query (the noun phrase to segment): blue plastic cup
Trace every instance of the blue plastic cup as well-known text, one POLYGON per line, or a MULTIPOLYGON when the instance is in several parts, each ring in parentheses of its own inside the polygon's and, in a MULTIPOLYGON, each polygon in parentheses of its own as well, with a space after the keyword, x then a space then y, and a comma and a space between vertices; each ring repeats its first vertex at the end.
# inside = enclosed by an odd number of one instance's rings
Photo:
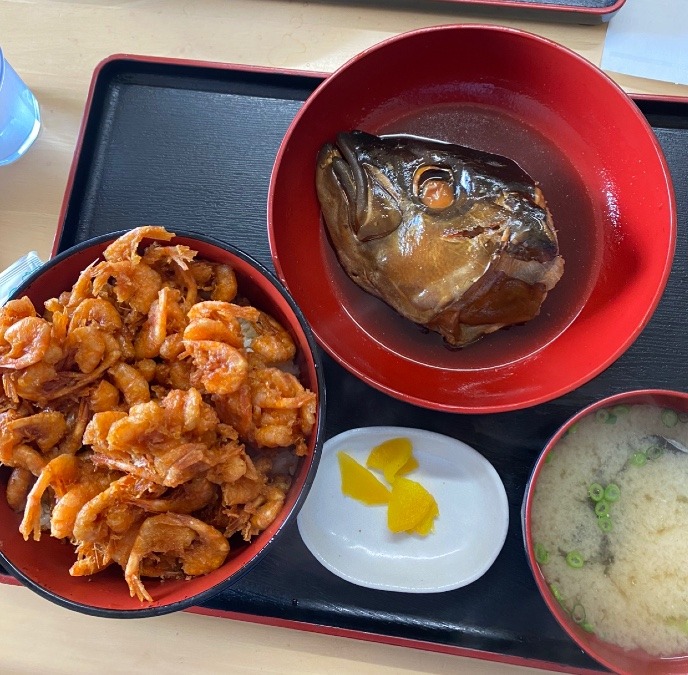
POLYGON ((38 135, 40 127, 40 114, 38 104, 33 94, 6 60, 0 47, 0 166, 11 163, 23 155, 33 143, 38 135))

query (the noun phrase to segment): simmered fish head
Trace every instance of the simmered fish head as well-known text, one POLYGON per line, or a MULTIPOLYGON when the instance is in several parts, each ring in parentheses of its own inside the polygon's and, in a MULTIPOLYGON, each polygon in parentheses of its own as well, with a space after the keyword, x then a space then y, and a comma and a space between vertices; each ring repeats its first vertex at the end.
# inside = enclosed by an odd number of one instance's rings
POLYGON ((541 190, 531 178, 511 159, 458 145, 405 135, 375 136, 358 130, 337 135, 336 143, 323 146, 317 160, 316 185, 324 219, 342 266, 354 281, 389 304, 406 317, 442 333, 451 344, 462 345, 503 326, 526 321, 537 314, 547 292, 557 282, 563 270, 556 233, 541 190))

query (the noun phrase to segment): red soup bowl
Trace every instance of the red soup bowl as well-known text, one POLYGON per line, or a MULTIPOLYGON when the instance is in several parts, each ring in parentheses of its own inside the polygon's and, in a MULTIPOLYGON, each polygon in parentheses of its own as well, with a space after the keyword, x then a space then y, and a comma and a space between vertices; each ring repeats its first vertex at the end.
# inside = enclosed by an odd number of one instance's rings
POLYGON ((525 492, 521 516, 526 553, 537 587, 552 615, 580 648, 613 672, 629 675, 677 675, 688 672, 688 586, 685 579, 685 558, 676 556, 674 551, 686 541, 685 488, 688 471, 688 455, 657 440, 656 435, 688 444, 688 393, 663 390, 639 390, 614 395, 590 405, 569 419, 553 436, 537 459, 525 492), (629 549, 648 538, 657 544, 634 556, 629 549), (653 492, 653 481, 669 472, 674 475, 653 492), (670 516, 666 514, 677 491, 679 509, 670 516), (609 616, 616 625, 613 644, 609 627, 602 627, 609 616), (656 584, 663 577, 670 582, 673 574, 677 578, 670 588, 656 584), (671 530, 670 524, 678 517, 684 524, 671 530), (614 588, 626 594, 619 604, 614 588), (594 456, 594 467, 589 471, 588 456, 594 456), (605 607, 597 600, 609 597, 605 607), (655 614, 651 608, 653 602, 657 603, 655 614), (655 629, 664 631, 658 638, 655 629))
POLYGON ((389 39, 358 54, 325 80, 308 99, 285 134, 272 172, 268 208, 269 239, 275 268, 305 314, 319 343, 342 366, 372 386, 402 400, 427 408, 460 413, 486 413, 520 409, 556 398, 587 382, 617 359, 635 340, 656 308, 670 271, 675 247, 676 209, 670 174, 656 137, 633 101, 606 75, 581 56, 547 39, 509 28, 477 25, 450 25, 421 29, 389 39), (565 266, 562 278, 544 301, 539 315, 522 325, 493 333, 461 350, 448 350, 437 334, 424 331, 360 288, 343 271, 324 226, 315 186, 316 159, 321 146, 334 141, 338 133, 358 129, 375 134, 408 134, 461 144, 512 158, 540 184, 553 217, 565 266))
MULTIPOLYGON (((197 252, 196 259, 226 264, 233 268, 237 278, 239 294, 257 308, 271 315, 289 332, 296 346, 295 367, 302 385, 315 393, 317 398, 316 421, 307 440, 307 451, 292 469, 292 480, 282 507, 274 521, 248 543, 236 536, 230 538, 230 550, 223 565, 206 575, 160 581, 144 577, 143 582, 154 601, 143 601, 131 596, 121 568, 116 563, 91 576, 70 576, 69 571, 76 558, 74 547, 68 541, 51 537, 49 531, 43 531, 39 541, 25 540, 18 530, 22 516, 9 507, 5 496, 10 468, 0 468, 0 562, 18 579, 38 594, 62 606, 88 614, 106 617, 130 618, 160 615, 202 603, 229 586, 250 570, 285 532, 286 526, 294 521, 314 479, 321 451, 325 402, 324 381, 317 347, 309 327, 297 305, 279 281, 259 263, 243 252, 230 245, 201 235, 178 233, 170 243, 188 246, 197 252)), ((82 270, 95 261, 101 260, 104 249, 123 232, 117 232, 86 241, 56 256, 30 277, 13 295, 14 299, 28 296, 40 314, 44 302, 71 288, 82 270)))

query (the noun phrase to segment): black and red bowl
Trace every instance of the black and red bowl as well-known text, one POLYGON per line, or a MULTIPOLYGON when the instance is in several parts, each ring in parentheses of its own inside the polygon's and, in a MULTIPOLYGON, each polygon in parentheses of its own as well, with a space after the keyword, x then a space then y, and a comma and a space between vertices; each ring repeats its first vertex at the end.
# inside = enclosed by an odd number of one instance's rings
MULTIPOLYGON (((0 470, 0 560, 5 568, 34 592, 62 606, 88 614, 106 617, 129 618, 160 615, 203 603, 235 582, 253 567, 284 533, 286 526, 295 520, 315 477, 323 440, 325 401, 324 379, 318 349, 308 325, 296 303, 273 274, 247 254, 228 244, 205 236, 179 232, 170 243, 186 245, 198 252, 198 258, 231 265, 236 273, 240 292, 255 306, 273 316, 288 330, 297 346, 296 362, 302 383, 317 394, 317 420, 308 442, 308 453, 300 460, 283 508, 273 523, 248 544, 234 545, 224 565, 207 575, 179 580, 168 580, 154 587, 154 602, 144 603, 131 597, 121 569, 116 565, 89 577, 71 577, 68 571, 75 559, 74 547, 45 533, 38 542, 24 540, 18 529, 22 517, 7 506, 5 495, 8 471, 0 470)), ((54 257, 22 284, 12 298, 28 296, 40 312, 44 301, 70 288, 84 268, 100 258, 105 247, 125 232, 116 232, 86 241, 54 257)))
POLYGON ((275 269, 305 314, 321 346, 346 369, 374 387, 406 402, 446 412, 487 413, 521 409, 559 397, 593 378, 624 353, 642 331, 660 299, 672 265, 676 234, 676 208, 670 174, 658 141, 635 103, 600 69, 573 51, 539 36, 506 27, 478 25, 446 25, 421 29, 395 36, 356 55, 322 83, 295 117, 280 147, 271 178, 268 207, 269 240, 275 269), (425 332, 356 285, 342 270, 323 225, 315 187, 316 158, 320 148, 341 132, 355 129, 377 134, 405 133, 458 143, 513 158, 539 183, 551 209, 565 263, 564 276, 544 301, 540 315, 523 325, 496 332, 459 351, 449 351, 436 334, 425 332))
MULTIPOLYGON (((599 400, 576 413, 559 428, 549 441, 537 459, 525 490, 521 516, 525 549, 529 564, 539 591, 549 610, 560 625, 579 647, 600 663, 614 672, 624 675, 682 675, 688 672, 688 654, 665 658, 654 656, 641 649, 627 650, 603 640, 592 632, 586 631, 580 624, 575 622, 571 615, 554 596, 536 556, 533 538, 532 516, 534 496, 542 469, 552 458, 559 442, 575 424, 585 417, 593 416, 600 410, 613 408, 617 406, 648 405, 670 409, 688 415, 688 393, 661 389, 648 389, 621 393, 599 400)), ((637 584, 649 583, 643 579, 639 579, 637 584)), ((682 532, 676 536, 685 536, 682 532)))

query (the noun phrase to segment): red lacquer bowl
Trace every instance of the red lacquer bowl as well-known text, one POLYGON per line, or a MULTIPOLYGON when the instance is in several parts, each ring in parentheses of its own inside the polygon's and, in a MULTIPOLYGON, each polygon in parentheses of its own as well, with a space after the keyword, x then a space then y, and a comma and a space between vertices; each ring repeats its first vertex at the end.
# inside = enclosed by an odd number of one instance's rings
MULTIPOLYGON (((258 262, 233 246, 202 236, 179 233, 170 243, 186 245, 199 252, 197 258, 231 265, 235 270, 240 292, 255 306, 272 315, 289 331, 297 346, 296 362, 302 383, 317 394, 318 400, 316 424, 309 440, 308 454, 300 460, 284 505, 276 520, 249 544, 234 544, 225 563, 212 573, 187 580, 143 580, 155 601, 143 603, 131 597, 121 569, 116 564, 99 573, 88 577, 71 577, 68 572, 75 559, 74 547, 44 533, 39 542, 24 540, 18 529, 22 517, 10 509, 5 498, 8 470, 0 469, 0 559, 5 567, 27 586, 42 596, 65 607, 94 615, 119 618, 144 617, 164 614, 202 603, 236 581, 254 565, 283 533, 286 525, 295 519, 315 477, 323 439, 325 401, 324 382, 318 350, 310 329, 294 301, 278 280, 258 262)), ((28 296, 40 312, 44 301, 70 288, 84 268, 99 258, 107 245, 124 232, 118 232, 86 241, 56 256, 28 279, 12 297, 28 296)))
MULTIPOLYGON (((681 413, 688 413, 688 393, 665 390, 639 390, 617 394, 596 402, 580 411, 565 423, 552 437, 538 458, 526 487, 521 515, 525 549, 532 572, 539 591, 552 614, 572 639, 593 658, 614 672, 626 675, 684 675, 688 670, 688 654, 669 658, 660 658, 649 654, 642 649, 627 650, 606 642, 577 624, 554 596, 536 558, 533 539, 532 514, 534 495, 539 477, 544 465, 551 460, 555 462, 550 456, 563 436, 580 420, 603 408, 648 404, 663 408, 669 408, 681 413)), ((637 582, 643 584, 644 579, 637 582)))
POLYGON ((508 28, 474 25, 454 25, 422 29, 393 38, 360 53, 321 84, 295 118, 280 147, 271 178, 268 213, 271 252, 277 272, 301 307, 322 347, 345 368, 374 387, 410 403, 439 410, 472 413, 520 409, 558 397, 588 381, 618 358, 635 340, 656 307, 670 271, 675 246, 676 210, 667 164, 652 130, 631 99, 595 66, 566 48, 537 36, 508 28), (315 163, 319 148, 339 132, 357 128, 374 133, 409 133, 472 146, 514 158, 541 185, 552 212, 566 266, 564 276, 544 302, 540 315, 526 324, 497 332, 462 350, 450 352, 436 334, 424 332, 354 284, 342 271, 324 228, 315 189, 315 163))

